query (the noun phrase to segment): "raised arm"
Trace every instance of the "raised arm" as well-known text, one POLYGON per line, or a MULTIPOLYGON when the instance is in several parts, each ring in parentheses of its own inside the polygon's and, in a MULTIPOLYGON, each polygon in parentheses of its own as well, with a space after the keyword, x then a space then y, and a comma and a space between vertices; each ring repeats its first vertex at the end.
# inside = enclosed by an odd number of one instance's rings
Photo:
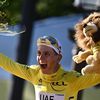
POLYGON ((31 75, 35 73, 34 72, 30 67, 26 65, 20 64, 12 60, 6 56, 0 53, 0 67, 9 72, 12 74, 13 74, 19 77, 27 80, 30 81, 32 80, 32 76, 34 75, 31 75), (33 72, 32 73, 32 71, 33 71, 33 72))
POLYGON ((71 89, 72 87, 73 91, 78 91, 84 89, 89 88, 96 85, 100 83, 100 74, 89 74, 85 75, 81 75, 77 77, 74 79, 72 80, 74 80, 71 84, 71 89))

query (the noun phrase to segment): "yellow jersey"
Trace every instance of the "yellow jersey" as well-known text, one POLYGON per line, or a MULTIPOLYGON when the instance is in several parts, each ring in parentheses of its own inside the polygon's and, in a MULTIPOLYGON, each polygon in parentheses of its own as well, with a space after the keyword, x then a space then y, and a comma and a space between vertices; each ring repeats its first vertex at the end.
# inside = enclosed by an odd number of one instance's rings
POLYGON ((6 56, 2 54, 0 54, 0 66, 5 70, 13 74, 30 82, 34 85, 35 89, 35 100, 77 100, 77 94, 79 90, 87 88, 97 84, 100 83, 100 75, 98 74, 92 74, 84 75, 84 76, 77 72, 73 71, 65 71, 60 65, 60 67, 56 73, 50 75, 44 74, 41 71, 39 65, 35 65, 29 66, 17 63, 18 62, 15 62, 6 56))
POLYGON ((99 60, 100 59, 99 55, 100 51, 100 41, 98 42, 93 46, 91 48, 93 55, 93 56, 95 60, 99 60))

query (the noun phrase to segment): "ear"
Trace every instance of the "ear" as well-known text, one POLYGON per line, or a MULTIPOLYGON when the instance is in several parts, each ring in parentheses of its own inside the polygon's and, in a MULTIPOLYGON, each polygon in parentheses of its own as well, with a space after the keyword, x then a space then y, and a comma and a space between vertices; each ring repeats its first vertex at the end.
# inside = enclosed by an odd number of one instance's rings
POLYGON ((62 58, 62 54, 59 54, 58 57, 58 62, 60 62, 62 58))

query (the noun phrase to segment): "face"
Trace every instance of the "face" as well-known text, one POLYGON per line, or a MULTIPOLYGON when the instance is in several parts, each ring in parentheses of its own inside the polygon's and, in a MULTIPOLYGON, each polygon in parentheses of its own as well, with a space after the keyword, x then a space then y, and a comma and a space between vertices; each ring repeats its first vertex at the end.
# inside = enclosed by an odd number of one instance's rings
POLYGON ((43 73, 46 74, 51 74, 56 72, 59 67, 59 63, 61 58, 61 55, 56 54, 54 50, 53 49, 49 47, 44 45, 40 45, 39 47, 38 45, 37 59, 38 62, 40 66, 43 73))

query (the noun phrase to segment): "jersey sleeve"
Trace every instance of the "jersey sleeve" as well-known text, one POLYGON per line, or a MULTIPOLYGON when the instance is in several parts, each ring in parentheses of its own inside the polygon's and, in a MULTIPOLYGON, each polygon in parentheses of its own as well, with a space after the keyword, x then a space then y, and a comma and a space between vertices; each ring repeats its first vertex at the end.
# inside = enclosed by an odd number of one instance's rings
POLYGON ((100 74, 86 74, 88 75, 83 75, 79 76, 73 80, 75 81, 73 83, 72 81, 71 87, 74 88, 72 89, 76 91, 79 90, 77 91, 91 87, 100 83, 100 74))
POLYGON ((34 75, 35 77, 36 72, 35 68, 32 68, 36 66, 35 65, 31 67, 32 66, 23 65, 25 64, 20 64, 12 60, 6 56, 0 53, 0 67, 7 71, 7 72, 11 72, 10 73, 15 75, 26 80, 31 81, 32 81, 33 77, 34 75))

